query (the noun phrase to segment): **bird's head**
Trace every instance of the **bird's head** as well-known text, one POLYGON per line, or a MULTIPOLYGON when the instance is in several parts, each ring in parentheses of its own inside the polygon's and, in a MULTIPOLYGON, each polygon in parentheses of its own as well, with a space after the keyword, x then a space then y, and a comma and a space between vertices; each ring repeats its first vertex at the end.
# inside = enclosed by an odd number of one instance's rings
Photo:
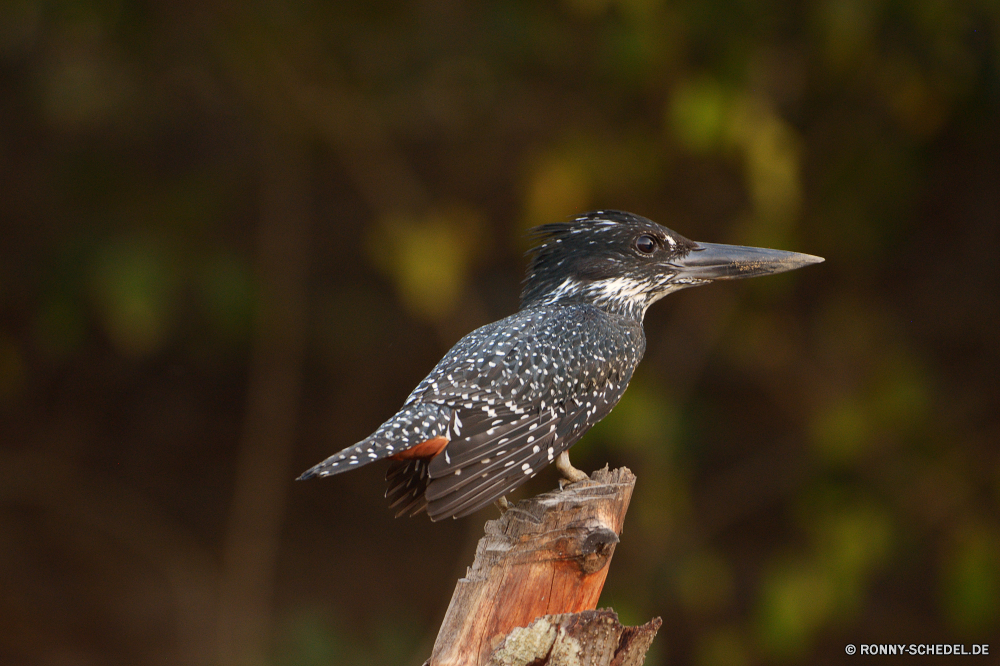
POLYGON ((824 260, 819 257, 799 253, 750 247, 694 242, 644 217, 620 211, 598 211, 579 216, 571 222, 545 225, 535 229, 533 236, 541 242, 530 252, 532 256, 522 292, 522 308, 543 304, 586 302, 617 313, 642 319, 649 305, 673 291, 722 279, 734 279, 784 272, 824 260))

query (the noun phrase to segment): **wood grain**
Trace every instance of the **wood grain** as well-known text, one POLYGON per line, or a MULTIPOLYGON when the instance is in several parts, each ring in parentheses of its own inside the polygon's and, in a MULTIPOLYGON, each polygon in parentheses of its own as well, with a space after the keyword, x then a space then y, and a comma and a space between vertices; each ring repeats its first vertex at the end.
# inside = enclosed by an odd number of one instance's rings
POLYGON ((539 617, 574 614, 595 609, 608 572, 608 566, 619 539, 636 478, 625 468, 609 471, 606 466, 586 480, 516 503, 499 519, 487 522, 484 536, 479 542, 474 563, 458 582, 428 663, 432 666, 479 666, 487 663, 491 654, 515 628, 528 626, 539 617))

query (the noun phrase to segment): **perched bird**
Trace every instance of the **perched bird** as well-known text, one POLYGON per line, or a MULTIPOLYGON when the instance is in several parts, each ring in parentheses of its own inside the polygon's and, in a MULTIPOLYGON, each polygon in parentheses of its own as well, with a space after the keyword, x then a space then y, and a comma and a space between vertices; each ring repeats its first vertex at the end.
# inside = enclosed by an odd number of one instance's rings
POLYGON ((460 340, 407 398, 401 410, 362 441, 341 451, 303 473, 300 479, 337 474, 381 459, 390 458, 387 496, 399 515, 427 512, 431 520, 466 516, 505 495, 553 462, 571 482, 587 476, 570 465, 567 450, 620 401, 646 346, 642 323, 647 307, 669 293, 716 280, 743 278, 782 272, 824 261, 818 256, 776 250, 694 242, 641 216, 611 210, 587 213, 569 222, 538 227, 518 313, 477 329, 460 340))

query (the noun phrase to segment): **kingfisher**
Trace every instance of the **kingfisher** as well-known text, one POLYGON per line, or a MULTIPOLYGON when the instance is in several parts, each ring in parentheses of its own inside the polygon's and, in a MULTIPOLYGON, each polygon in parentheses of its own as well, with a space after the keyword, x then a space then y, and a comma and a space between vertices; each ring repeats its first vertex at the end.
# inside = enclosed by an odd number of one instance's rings
POLYGON ((744 278, 784 272, 824 261, 820 256, 754 247, 695 242, 644 217, 622 211, 604 210, 583 214, 569 222, 543 225, 531 231, 537 247, 532 248, 518 312, 475 330, 459 340, 407 398, 400 410, 367 438, 336 453, 303 473, 298 479, 330 476, 388 458, 386 497, 399 516, 426 513, 432 521, 466 516, 503 497, 553 462, 570 483, 589 478, 569 462, 568 449, 613 409, 624 393, 646 348, 642 319, 650 305, 672 292, 721 280, 744 278))

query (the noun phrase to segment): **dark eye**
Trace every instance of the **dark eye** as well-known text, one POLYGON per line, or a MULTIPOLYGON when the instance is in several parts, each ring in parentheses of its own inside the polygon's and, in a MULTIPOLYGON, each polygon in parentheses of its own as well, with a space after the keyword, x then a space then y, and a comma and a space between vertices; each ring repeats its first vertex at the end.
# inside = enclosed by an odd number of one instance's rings
POLYGON ((635 242, 635 246, 638 251, 644 254, 652 254, 655 250, 657 246, 655 239, 651 236, 645 234, 638 237, 635 242))

